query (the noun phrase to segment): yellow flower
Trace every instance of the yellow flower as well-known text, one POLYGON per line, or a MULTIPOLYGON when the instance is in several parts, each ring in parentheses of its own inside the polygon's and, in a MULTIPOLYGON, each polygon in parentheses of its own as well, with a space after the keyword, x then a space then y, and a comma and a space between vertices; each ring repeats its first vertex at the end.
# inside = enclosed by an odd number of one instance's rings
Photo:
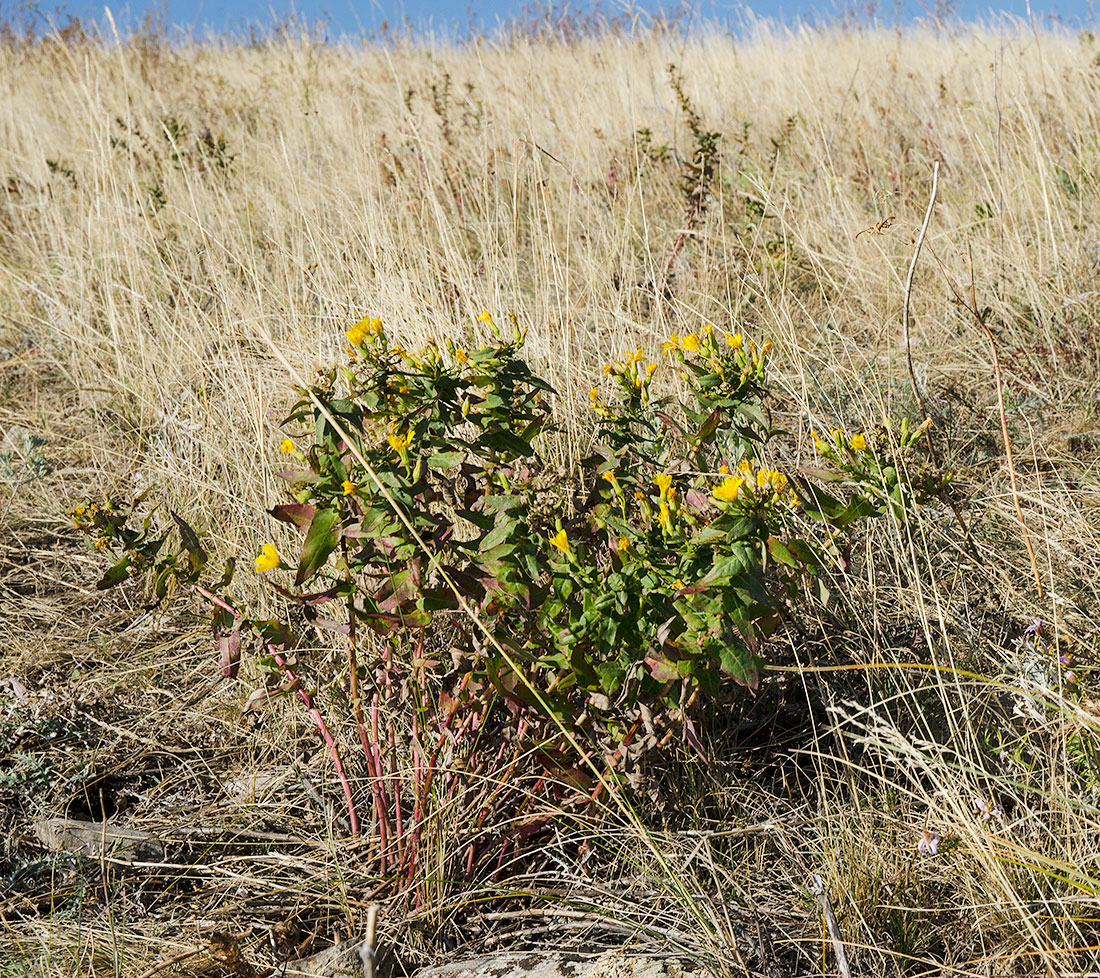
POLYGON ((736 500, 744 480, 740 478, 731 475, 724 479, 722 483, 716 486, 713 490, 714 497, 723 501, 732 502, 736 500))
POLYGON ((356 485, 349 480, 345 479, 342 484, 343 494, 345 496, 351 495, 356 491, 356 485))
POLYGON ((273 543, 265 543, 261 548, 259 555, 255 558, 255 569, 257 573, 263 573, 276 568, 280 565, 281 559, 273 543))
POLYGON ((602 478, 613 486, 617 486, 617 477, 613 471, 608 471, 602 474, 602 478))
POLYGON ((629 548, 630 542, 628 538, 624 537, 620 537, 617 541, 616 546, 617 551, 624 552, 629 548))
POLYGON ((487 324, 491 324, 493 320, 491 315, 488 310, 484 310, 477 316, 477 320, 487 324))
POLYGON ((742 473, 743 476, 748 477, 752 475, 752 468, 751 464, 747 458, 743 458, 738 465, 738 471, 742 473))
POLYGON ((614 366, 612 363, 608 363, 603 366, 603 373, 606 375, 610 375, 614 370, 614 366))
POLYGON ((685 585, 682 579, 678 578, 672 583, 672 588, 677 590, 684 589, 685 585))
POLYGON ((658 363, 651 363, 646 366, 646 379, 649 380, 658 367, 658 363))
POLYGON ((757 487, 762 488, 769 484, 769 475, 767 471, 763 470, 759 470, 756 474, 756 483, 757 487))
POLYGON ((671 530, 671 515, 667 504, 663 499, 660 503, 660 511, 658 517, 658 522, 660 526, 666 530, 671 530))
POLYGON ((864 434, 860 433, 851 438, 850 443, 851 448, 855 451, 865 451, 867 448, 867 442, 864 434))
POLYGON ((382 319, 365 316, 350 329, 345 332, 345 336, 353 347, 362 345, 369 336, 378 336, 382 331, 382 319))
POLYGON ((388 443, 393 450, 400 455, 406 451, 411 442, 412 436, 412 431, 402 435, 389 434, 387 437, 388 443))
POLYGON ((730 473, 730 469, 725 463, 721 463, 718 470, 720 474, 728 476, 730 473))
POLYGON ((713 323, 708 322, 704 327, 703 332, 704 336, 710 336, 714 329, 715 328, 713 323))
POLYGON ((760 359, 763 360, 768 354, 772 348, 773 345, 771 341, 766 341, 763 345, 760 350, 760 359))
POLYGON ((732 334, 727 332, 724 336, 725 341, 732 349, 736 350, 742 348, 743 341, 741 333, 732 334))
POLYGON ((288 436, 282 440, 280 447, 280 452, 283 454, 291 454, 294 450, 294 443, 288 436))
POLYGON ((694 332, 683 337, 682 342, 683 348, 689 352, 693 352, 699 350, 701 346, 701 342, 699 338, 694 332))
POLYGON ((665 342, 663 346, 663 352, 667 353, 671 350, 680 348, 681 344, 681 337, 673 333, 665 342))
POLYGON ((787 484, 787 477, 777 470, 771 470, 768 475, 769 482, 776 494, 782 493, 787 484))
POLYGON ((645 359, 645 355, 643 350, 639 348, 628 358, 627 363, 628 365, 632 365, 645 359))
POLYGON ((571 546, 568 540, 566 531, 563 529, 549 539, 549 543, 564 553, 571 552, 571 546))
POLYGON ((661 473, 656 477, 655 482, 659 490, 661 500, 663 500, 667 498, 672 482, 672 476, 667 473, 661 473))
POLYGON ((460 347, 455 347, 455 357, 459 364, 464 365, 468 362, 468 356, 464 350, 460 347))

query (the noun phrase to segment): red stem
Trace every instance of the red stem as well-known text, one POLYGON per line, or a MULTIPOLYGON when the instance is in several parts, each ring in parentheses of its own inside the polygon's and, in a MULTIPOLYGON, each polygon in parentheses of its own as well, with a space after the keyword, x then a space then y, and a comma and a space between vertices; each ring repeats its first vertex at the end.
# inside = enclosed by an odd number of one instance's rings
MULTIPOLYGON (((302 688, 299 682, 296 686, 299 697, 309 712, 330 751, 336 772, 343 788, 352 836, 359 837, 359 824, 349 781, 343 767, 338 747, 330 733, 319 710, 313 704, 311 698, 302 688)), ((210 602, 233 615, 237 620, 245 620, 243 614, 234 607, 202 586, 195 584, 195 589, 210 602)), ((266 648, 291 682, 297 679, 292 669, 273 643, 266 642, 266 648)))

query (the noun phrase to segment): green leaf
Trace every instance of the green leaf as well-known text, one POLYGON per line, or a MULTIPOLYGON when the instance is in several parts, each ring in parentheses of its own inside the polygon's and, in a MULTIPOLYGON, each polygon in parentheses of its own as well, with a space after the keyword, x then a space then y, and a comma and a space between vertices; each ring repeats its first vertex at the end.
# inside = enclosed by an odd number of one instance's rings
POLYGON ((175 522, 180 533, 182 544, 188 555, 188 560, 192 574, 195 574, 203 568, 207 561, 207 554, 201 545, 197 534, 176 512, 169 512, 175 522))
POLYGON ((520 436, 506 429, 499 429, 483 436, 477 443, 477 447, 488 447, 498 452, 506 458, 531 456, 534 452, 532 446, 520 436))
POLYGON ((800 562, 794 557, 789 549, 776 537, 770 537, 768 540, 768 550, 774 560, 788 566, 797 568, 800 562))
POLYGON ((719 558, 700 583, 709 586, 723 585, 728 583, 733 577, 740 574, 747 566, 746 554, 734 553, 727 556, 719 558))
POLYGON ((698 445, 704 443, 711 438, 720 425, 724 415, 721 410, 716 409, 712 412, 696 434, 694 438, 694 444, 698 445))
POLYGON ((465 452, 461 451, 440 451, 428 457, 427 462, 429 468, 436 469, 450 469, 461 463, 465 456, 465 452))
POLYGON ((515 521, 506 519, 499 525, 484 537, 479 546, 481 552, 486 553, 506 541, 515 528, 515 521))
POLYGON ((300 586, 321 568, 338 543, 338 535, 335 530, 339 517, 336 511, 328 509, 320 509, 313 517, 303 545, 301 558, 295 578, 295 585, 300 586))
POLYGON ((126 555, 111 567, 96 584, 97 590, 104 590, 113 587, 129 578, 130 574, 130 569, 132 561, 130 556, 126 555))
POLYGON ((723 646, 719 652, 719 664, 722 671, 739 682, 753 687, 758 680, 758 672, 754 656, 741 640, 732 635, 727 635, 723 646))

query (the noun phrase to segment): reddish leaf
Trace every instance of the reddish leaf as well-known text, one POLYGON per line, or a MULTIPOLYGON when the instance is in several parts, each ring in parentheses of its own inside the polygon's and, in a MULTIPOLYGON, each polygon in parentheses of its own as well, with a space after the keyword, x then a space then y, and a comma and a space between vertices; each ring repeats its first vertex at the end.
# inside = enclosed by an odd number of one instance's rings
POLYGON ((241 649, 240 632, 240 620, 220 613, 215 619, 213 634, 220 653, 220 663, 224 675, 229 678, 235 678, 238 672, 241 649), (226 622, 225 617, 230 617, 232 622, 226 622))
POLYGON ((666 659, 658 659, 651 657, 646 657, 645 662, 649 669, 651 675, 656 681, 665 682, 676 680, 681 678, 675 664, 670 662, 666 659))
POLYGON ((316 508, 308 504, 298 502, 277 505, 268 511, 271 516, 283 522, 294 526, 304 533, 308 530, 316 512, 316 508))

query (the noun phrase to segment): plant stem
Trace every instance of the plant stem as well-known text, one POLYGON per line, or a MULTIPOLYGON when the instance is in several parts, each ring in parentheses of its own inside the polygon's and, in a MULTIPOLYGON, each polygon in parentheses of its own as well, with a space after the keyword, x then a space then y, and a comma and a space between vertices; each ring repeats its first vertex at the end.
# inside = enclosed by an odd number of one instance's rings
MULTIPOLYGON (((359 822, 349 781, 344 769, 337 744, 329 731, 319 710, 315 707, 309 694, 304 691, 300 683, 296 683, 297 692, 310 714, 329 749, 337 775, 341 783, 345 799, 352 836, 359 837, 359 822)), ((195 584, 196 591, 210 602, 233 615, 237 620, 251 624, 240 611, 201 585, 195 584)), ((273 643, 265 642, 266 648, 289 680, 293 681, 297 678, 281 653, 273 643)))

